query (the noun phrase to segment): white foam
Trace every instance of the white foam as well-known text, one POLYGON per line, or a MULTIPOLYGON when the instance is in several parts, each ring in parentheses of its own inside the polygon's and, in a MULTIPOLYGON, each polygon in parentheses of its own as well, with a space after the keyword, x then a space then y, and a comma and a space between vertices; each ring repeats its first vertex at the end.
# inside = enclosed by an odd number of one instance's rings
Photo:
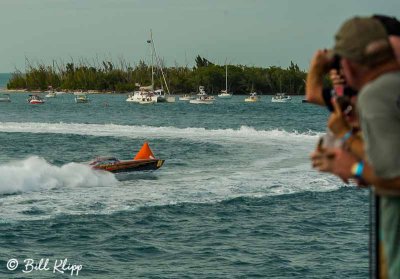
POLYGON ((0 124, 0 132, 12 132, 69 134, 112 137, 145 138, 182 139, 198 142, 211 142, 224 145, 224 156, 216 156, 210 161, 208 154, 192 155, 191 164, 178 167, 168 163, 175 158, 167 158, 165 166, 150 176, 143 174, 133 175, 132 180, 116 182, 113 175, 96 172, 84 165, 72 163, 59 167, 50 164, 40 157, 31 157, 25 160, 0 165, 0 193, 22 192, 21 195, 3 196, 0 200, 3 210, 0 214, 0 219, 21 219, 44 218, 60 214, 107 214, 122 210, 132 210, 145 206, 152 206, 179 203, 211 203, 243 196, 256 197, 297 193, 307 191, 319 192, 336 190, 343 184, 334 178, 311 170, 308 154, 312 149, 319 134, 314 132, 299 133, 280 130, 257 130, 251 127, 243 126, 238 129, 215 129, 137 126, 106 124, 28 123, 5 122, 0 124), (43 213, 35 216, 23 213, 33 207, 43 213), (57 191, 42 191, 50 188, 57 188, 57 191), (229 147, 233 142, 234 148, 229 147))
POLYGON ((82 164, 74 163, 69 163, 60 167, 50 164, 44 159, 37 156, 33 156, 24 160, 16 161, 9 163, 0 165, 0 194, 4 194, 35 191, 45 189, 51 189, 57 187, 101 186, 117 184, 115 177, 111 174, 92 170, 90 167, 82 164))
POLYGON ((43 133, 66 134, 119 137, 138 138, 182 138, 197 141, 217 141, 222 144, 225 142, 250 142, 261 143, 267 139, 289 142, 298 141, 306 141, 313 142, 321 134, 314 132, 299 133, 295 131, 291 132, 276 129, 272 130, 256 130, 254 127, 242 126, 238 129, 216 129, 194 128, 161 127, 145 126, 116 125, 112 124, 89 124, 67 123, 44 123, 26 122, 22 123, 14 122, 0 122, 0 132, 10 132, 15 133, 19 132, 30 133, 43 133))

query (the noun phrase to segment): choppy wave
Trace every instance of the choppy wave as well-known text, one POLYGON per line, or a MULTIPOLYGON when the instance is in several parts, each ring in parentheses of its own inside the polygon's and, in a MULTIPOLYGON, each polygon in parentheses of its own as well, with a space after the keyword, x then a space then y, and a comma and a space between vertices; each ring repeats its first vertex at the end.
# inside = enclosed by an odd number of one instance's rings
POLYGON ((301 133, 294 131, 290 132, 276 129, 272 130, 256 130, 254 127, 242 126, 238 129, 217 129, 193 128, 162 127, 118 125, 112 124, 89 124, 67 123, 44 123, 26 122, 22 123, 14 122, 0 122, 0 132, 9 132, 16 133, 20 132, 27 133, 44 133, 67 134, 117 137, 140 138, 182 138, 197 141, 204 141, 223 140, 229 142, 255 142, 262 143, 262 141, 267 139, 274 140, 297 141, 302 141, 306 140, 313 141, 321 134, 316 132, 310 131, 305 133, 301 133))
POLYGON ((59 167, 51 164, 43 158, 35 156, 33 156, 23 160, 16 161, 6 164, 0 165, 0 194, 9 194, 14 193, 35 191, 43 189, 51 189, 57 187, 101 186, 116 184, 118 182, 112 174, 94 171, 89 167, 85 165, 76 163, 69 163, 59 167))

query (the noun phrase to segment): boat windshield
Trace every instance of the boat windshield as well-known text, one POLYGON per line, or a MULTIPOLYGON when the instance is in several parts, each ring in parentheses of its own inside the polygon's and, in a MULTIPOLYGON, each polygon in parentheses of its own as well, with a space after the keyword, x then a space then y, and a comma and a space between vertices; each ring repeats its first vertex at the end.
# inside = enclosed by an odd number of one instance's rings
POLYGON ((113 157, 98 157, 100 158, 96 158, 92 163, 91 161, 90 165, 95 166, 110 165, 115 164, 120 162, 117 158, 113 157))

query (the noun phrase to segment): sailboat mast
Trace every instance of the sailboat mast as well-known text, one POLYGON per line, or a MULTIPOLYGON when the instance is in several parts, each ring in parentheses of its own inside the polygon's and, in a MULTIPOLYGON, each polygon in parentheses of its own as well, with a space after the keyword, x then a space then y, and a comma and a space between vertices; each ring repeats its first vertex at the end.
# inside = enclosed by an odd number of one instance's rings
POLYGON ((152 47, 154 55, 156 59, 156 61, 160 71, 161 71, 162 77, 166 87, 168 95, 169 94, 170 94, 169 88, 167 83, 166 80, 165 75, 163 70, 161 61, 158 55, 157 54, 155 46, 153 39, 152 40, 152 47))
POLYGON ((151 81, 152 90, 154 90, 154 47, 152 34, 152 30, 150 28, 150 36, 151 52, 151 69, 152 75, 151 73, 152 83, 151 81))
POLYGON ((228 81, 227 76, 227 64, 226 66, 226 93, 228 93, 228 89, 227 84, 228 84, 227 79, 228 81))

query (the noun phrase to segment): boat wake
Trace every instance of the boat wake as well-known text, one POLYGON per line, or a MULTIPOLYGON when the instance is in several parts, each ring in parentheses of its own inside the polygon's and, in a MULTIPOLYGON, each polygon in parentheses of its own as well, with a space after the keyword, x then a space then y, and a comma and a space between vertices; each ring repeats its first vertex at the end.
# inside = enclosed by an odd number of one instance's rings
POLYGON ((101 186, 108 186, 118 183, 113 174, 96 171, 85 165, 76 163, 69 163, 59 167, 51 164, 43 158, 37 156, 33 156, 24 160, 16 161, 0 165, 0 194, 9 194, 36 191, 46 189, 51 189, 59 187, 101 186))
POLYGON ((245 142, 261 143, 267 139, 272 140, 287 141, 289 138, 291 142, 295 141, 302 142, 307 141, 314 142, 321 133, 311 131, 304 133, 300 133, 295 131, 291 132, 276 129, 272 130, 256 130, 254 127, 242 126, 238 129, 217 129, 193 128, 162 127, 104 124, 90 124, 68 123, 41 123, 27 122, 23 123, 13 122, 0 122, 0 132, 23 133, 39 133, 84 135, 112 137, 145 138, 181 138, 196 141, 210 141, 225 142, 229 143, 236 142, 240 143, 245 142))

